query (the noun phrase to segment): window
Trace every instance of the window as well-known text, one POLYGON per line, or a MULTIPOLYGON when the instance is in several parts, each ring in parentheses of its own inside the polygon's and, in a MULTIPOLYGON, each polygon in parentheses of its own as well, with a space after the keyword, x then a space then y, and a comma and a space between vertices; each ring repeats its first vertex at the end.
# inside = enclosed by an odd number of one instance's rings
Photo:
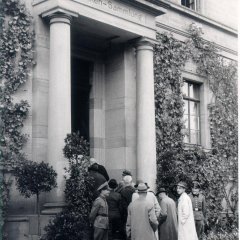
POLYGON ((181 5, 185 6, 186 7, 196 11, 196 0, 181 0, 181 5))
POLYGON ((184 108, 184 119, 186 131, 186 134, 184 140, 185 143, 194 144, 200 145, 200 85, 185 80, 183 88, 184 108))

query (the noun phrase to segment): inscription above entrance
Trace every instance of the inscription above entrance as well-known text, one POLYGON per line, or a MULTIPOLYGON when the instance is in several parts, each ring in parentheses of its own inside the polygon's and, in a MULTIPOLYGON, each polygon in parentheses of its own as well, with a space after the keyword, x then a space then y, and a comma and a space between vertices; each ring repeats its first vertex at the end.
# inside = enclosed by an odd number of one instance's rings
POLYGON ((144 13, 134 8, 120 3, 113 0, 73 0, 80 3, 85 4, 92 7, 97 9, 111 14, 119 17, 123 18, 139 23, 145 24, 146 22, 146 17, 144 13))

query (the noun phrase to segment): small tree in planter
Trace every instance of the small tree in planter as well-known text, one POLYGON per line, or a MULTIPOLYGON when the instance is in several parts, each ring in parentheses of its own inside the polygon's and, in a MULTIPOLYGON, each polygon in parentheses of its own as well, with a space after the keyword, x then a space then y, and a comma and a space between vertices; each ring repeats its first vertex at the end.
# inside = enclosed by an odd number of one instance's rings
POLYGON ((37 210, 38 218, 38 235, 40 235, 40 215, 39 196, 41 192, 48 192, 50 191, 57 186, 56 180, 57 174, 53 168, 48 164, 43 162, 39 163, 31 161, 24 161, 22 164, 14 169, 14 174, 16 178, 17 186, 17 188, 20 192, 20 194, 29 199, 32 195, 36 195, 37 210))

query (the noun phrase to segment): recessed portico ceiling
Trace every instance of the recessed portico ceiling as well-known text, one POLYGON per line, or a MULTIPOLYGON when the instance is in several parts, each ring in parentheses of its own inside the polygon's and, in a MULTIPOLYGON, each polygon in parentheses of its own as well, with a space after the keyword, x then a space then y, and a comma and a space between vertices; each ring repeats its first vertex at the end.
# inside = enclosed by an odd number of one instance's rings
POLYGON ((72 25, 72 39, 75 44, 90 48, 94 50, 101 50, 105 49, 105 47, 111 43, 123 43, 136 38, 140 36, 139 35, 129 32, 119 28, 113 27, 111 25, 105 24, 99 21, 94 20, 80 16, 80 17, 74 19, 72 25))

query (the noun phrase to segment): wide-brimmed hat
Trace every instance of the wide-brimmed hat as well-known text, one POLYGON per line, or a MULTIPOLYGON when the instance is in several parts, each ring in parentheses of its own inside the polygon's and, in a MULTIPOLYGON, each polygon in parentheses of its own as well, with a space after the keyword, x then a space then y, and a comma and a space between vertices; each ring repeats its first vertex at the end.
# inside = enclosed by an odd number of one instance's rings
POLYGON ((109 189, 108 182, 106 182, 104 183, 98 187, 97 191, 99 191, 100 193, 100 191, 109 189))
POLYGON ((134 186, 136 189, 140 183, 144 183, 147 187, 149 189, 150 188, 146 182, 145 181, 145 184, 143 180, 137 180, 135 185, 134 186))
POLYGON ((148 189, 148 188, 145 183, 139 183, 137 189, 139 194, 140 193, 146 193, 148 189))
POLYGON ((159 190, 156 195, 161 194, 159 193, 165 192, 166 193, 167 192, 165 188, 164 187, 160 187, 162 188, 159 188, 159 190))
POLYGON ((183 181, 181 181, 175 186, 179 186, 184 188, 187 189, 187 183, 183 181))

